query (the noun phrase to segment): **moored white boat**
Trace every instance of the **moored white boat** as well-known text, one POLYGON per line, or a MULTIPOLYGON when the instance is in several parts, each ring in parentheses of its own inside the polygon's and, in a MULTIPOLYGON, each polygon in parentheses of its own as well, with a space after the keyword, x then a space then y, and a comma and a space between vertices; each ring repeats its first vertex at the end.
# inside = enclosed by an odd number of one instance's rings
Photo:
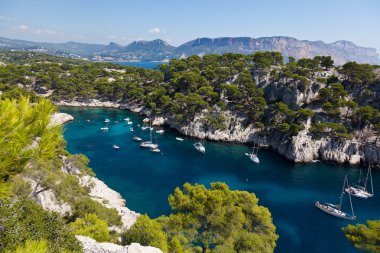
POLYGON ((184 139, 180 137, 176 137, 176 140, 180 141, 184 141, 184 139))
POLYGON ((101 127, 100 129, 103 131, 108 131, 110 129, 107 127, 101 127))
POLYGON ((104 121, 105 123, 109 123, 111 121, 109 119, 105 119, 104 121))
POLYGON ((113 149, 119 149, 121 148, 117 145, 113 144, 112 148, 113 146, 113 149))
POLYGON ((162 151, 157 147, 155 148, 151 148, 150 151, 154 153, 159 153, 162 151))
POLYGON ((342 191, 340 197, 340 202, 339 204, 321 203, 318 201, 315 202, 315 206, 321 210, 333 216, 340 218, 351 220, 356 220, 356 215, 355 217, 351 199, 351 195, 349 192, 348 194, 351 207, 351 211, 352 213, 351 215, 346 213, 342 211, 342 206, 344 193, 346 185, 348 186, 348 181, 347 176, 346 174, 344 181, 342 191))
POLYGON ((371 169, 371 166, 369 165, 366 178, 363 181, 363 185, 361 185, 362 179, 362 171, 360 170, 359 180, 358 181, 358 185, 353 186, 349 186, 345 188, 345 192, 350 194, 356 197, 365 199, 370 198, 374 196, 373 185, 371 169), (367 189, 367 183, 369 179, 370 181, 371 192, 370 193, 367 189))
POLYGON ((205 154, 206 151, 205 148, 202 143, 198 142, 196 143, 193 144, 193 145, 197 151, 202 152, 200 153, 205 154))
POLYGON ((135 135, 133 136, 133 140, 137 142, 141 142, 142 140, 142 138, 135 135))
POLYGON ((156 133, 161 134, 165 133, 164 132, 164 130, 162 129, 158 130, 156 130, 156 133))

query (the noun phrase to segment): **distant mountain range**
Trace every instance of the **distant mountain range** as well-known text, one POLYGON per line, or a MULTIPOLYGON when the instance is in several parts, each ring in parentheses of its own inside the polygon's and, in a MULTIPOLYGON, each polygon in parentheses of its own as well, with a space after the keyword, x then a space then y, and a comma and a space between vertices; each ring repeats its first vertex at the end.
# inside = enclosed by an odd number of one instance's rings
POLYGON ((212 54, 221 54, 229 52, 234 53, 251 54, 258 51, 279 51, 286 57, 292 56, 296 58, 309 58, 318 55, 328 55, 332 56, 336 64, 343 64, 349 61, 355 61, 361 63, 380 64, 380 60, 379 55, 374 48, 360 47, 351 42, 342 40, 331 43, 325 43, 321 41, 316 41, 298 40, 292 37, 276 36, 272 37, 253 38, 245 37, 203 38, 199 38, 185 43, 177 47, 172 46, 162 40, 158 39, 150 41, 136 41, 125 46, 112 42, 107 45, 72 42, 60 43, 44 43, 10 39, 0 37, 0 49, 7 50, 13 50, 34 51, 63 56, 77 58, 83 58, 96 61, 163 61, 174 58, 179 58, 197 54, 197 55, 212 54))

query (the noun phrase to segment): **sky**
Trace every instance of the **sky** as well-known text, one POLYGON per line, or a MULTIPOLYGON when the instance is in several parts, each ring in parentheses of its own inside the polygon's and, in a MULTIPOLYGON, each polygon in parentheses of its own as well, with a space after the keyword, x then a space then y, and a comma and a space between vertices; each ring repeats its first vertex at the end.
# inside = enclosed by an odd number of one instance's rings
POLYGON ((61 42, 72 41, 92 43, 107 44, 112 41, 124 45, 136 40, 150 40, 160 38, 175 46, 200 37, 249 37, 288 36, 303 40, 321 40, 328 43, 340 40, 346 40, 351 41, 360 46, 376 48, 380 54, 380 0, 374 0, 256 0, 105 0, 0 0, 0 37, 46 42, 61 42))

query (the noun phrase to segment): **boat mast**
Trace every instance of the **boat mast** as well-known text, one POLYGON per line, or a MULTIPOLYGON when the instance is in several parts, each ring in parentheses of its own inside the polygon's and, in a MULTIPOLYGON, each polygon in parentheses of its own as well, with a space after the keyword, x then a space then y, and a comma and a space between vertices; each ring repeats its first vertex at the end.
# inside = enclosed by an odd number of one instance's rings
POLYGON ((344 181, 341 194, 340 198, 339 211, 341 211, 342 204, 344 191, 347 179, 347 175, 346 174, 344 181))
MULTIPOLYGON (((348 192, 348 198, 350 199, 350 203, 351 207, 352 217, 356 216, 355 215, 354 210, 354 206, 352 205, 351 194, 352 193, 348 192)), ((347 184, 348 186, 348 182, 347 180, 347 184)), ((347 176, 346 177, 347 179, 347 176)))
POLYGON ((371 194, 374 195, 373 185, 372 174, 371 170, 371 166, 369 166, 369 172, 371 187, 371 194))

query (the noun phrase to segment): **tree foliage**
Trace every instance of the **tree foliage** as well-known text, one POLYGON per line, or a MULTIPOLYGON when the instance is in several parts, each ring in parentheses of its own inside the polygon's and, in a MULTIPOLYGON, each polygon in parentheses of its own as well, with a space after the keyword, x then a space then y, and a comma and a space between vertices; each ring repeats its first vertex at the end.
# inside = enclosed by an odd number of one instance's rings
POLYGON ((191 248, 198 245, 202 247, 202 252, 206 252, 208 249, 213 248, 217 251, 222 249, 226 252, 273 252, 278 237, 275 233, 275 229, 268 209, 258 205, 258 200, 254 194, 243 191, 231 191, 225 183, 212 183, 210 189, 198 184, 192 185, 187 183, 183 185, 183 190, 176 188, 173 194, 169 196, 169 202, 174 212, 169 217, 160 219, 165 231, 169 234, 169 238, 177 237, 186 248, 191 248))
POLYGON ((28 199, 22 199, 4 200, 0 200, 0 224, 5 228, 0 234, 0 249, 12 251, 19 247, 23 247, 28 240, 46 240, 48 243, 49 252, 61 252, 66 250, 68 252, 81 252, 81 248, 79 244, 71 230, 57 213, 45 211, 39 205, 28 199))
POLYGON ((343 231, 348 239, 353 243, 355 247, 366 251, 375 253, 376 252, 380 252, 380 220, 374 220, 372 221, 368 220, 366 225, 362 224, 352 225, 350 224, 346 227, 342 228, 343 231))
POLYGON ((163 232, 160 224, 156 221, 151 219, 146 215, 141 215, 137 220, 135 224, 122 235, 122 245, 128 245, 134 242, 140 243, 142 245, 147 246, 151 246, 159 248, 166 253, 168 250, 167 239, 167 235, 163 232))
POLYGON ((99 217, 95 214, 86 214, 84 218, 79 218, 74 222, 70 224, 70 225, 73 230, 75 234, 79 235, 88 236, 94 239, 99 242, 109 241, 110 237, 107 222, 98 218, 99 217))

